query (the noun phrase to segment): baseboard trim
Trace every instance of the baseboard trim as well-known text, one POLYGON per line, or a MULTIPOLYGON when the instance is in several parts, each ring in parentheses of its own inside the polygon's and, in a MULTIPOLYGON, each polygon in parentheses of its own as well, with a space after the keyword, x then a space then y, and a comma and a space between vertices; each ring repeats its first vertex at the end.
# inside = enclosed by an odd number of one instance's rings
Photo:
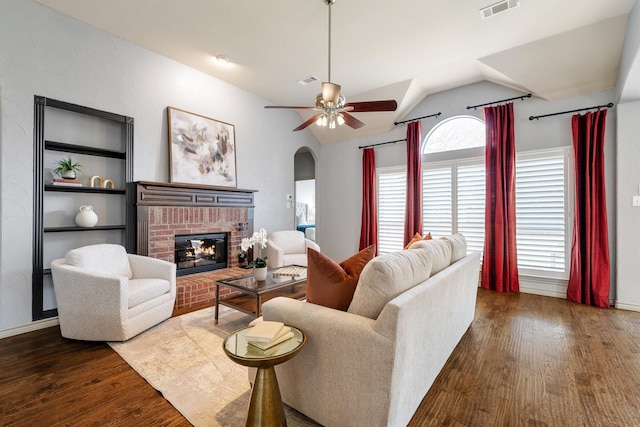
POLYGON ((631 311, 640 312, 640 305, 638 304, 623 303, 619 301, 616 301, 615 306, 618 309, 626 310, 631 311))
POLYGON ((17 335, 51 327, 59 325, 59 320, 57 316, 55 317, 40 320, 24 325, 7 329, 0 331, 0 339, 6 338, 17 335))

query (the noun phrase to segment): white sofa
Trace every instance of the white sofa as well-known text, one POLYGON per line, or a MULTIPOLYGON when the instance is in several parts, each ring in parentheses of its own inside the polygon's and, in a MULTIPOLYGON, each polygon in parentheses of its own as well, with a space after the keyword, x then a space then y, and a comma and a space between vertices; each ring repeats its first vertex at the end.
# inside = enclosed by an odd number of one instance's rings
POLYGON ((170 317, 174 306, 176 294, 176 265, 163 260, 126 253, 125 248, 119 245, 109 244, 99 244, 86 246, 69 251, 64 258, 54 260, 51 264, 52 274, 62 336, 67 338, 94 341, 124 341, 157 324, 170 317))
POLYGON ((280 321, 306 331, 308 341, 297 356, 276 368, 278 381, 284 402, 326 427, 403 426, 407 424, 443 366, 474 318, 479 272, 480 253, 466 254, 466 240, 460 234, 446 238, 414 243, 411 249, 380 256, 369 262, 362 271, 351 305, 345 312, 288 298, 275 298, 263 304, 263 319, 280 321))
POLYGON ((267 261, 268 267, 273 268, 281 267, 287 265, 296 265, 307 266, 307 249, 310 248, 320 251, 320 247, 313 241, 306 238, 303 232, 296 230, 285 230, 283 231, 277 231, 272 233, 267 242, 267 261))

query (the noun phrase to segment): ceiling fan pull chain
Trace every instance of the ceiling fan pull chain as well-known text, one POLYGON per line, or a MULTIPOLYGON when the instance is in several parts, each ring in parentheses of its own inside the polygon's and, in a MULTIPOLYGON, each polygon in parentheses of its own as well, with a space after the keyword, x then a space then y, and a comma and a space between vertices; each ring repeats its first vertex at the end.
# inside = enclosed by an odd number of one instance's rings
POLYGON ((327 5, 328 5, 328 78, 327 82, 331 82, 331 27, 331 19, 332 15, 331 12, 333 3, 334 4, 335 0, 325 0, 327 5))

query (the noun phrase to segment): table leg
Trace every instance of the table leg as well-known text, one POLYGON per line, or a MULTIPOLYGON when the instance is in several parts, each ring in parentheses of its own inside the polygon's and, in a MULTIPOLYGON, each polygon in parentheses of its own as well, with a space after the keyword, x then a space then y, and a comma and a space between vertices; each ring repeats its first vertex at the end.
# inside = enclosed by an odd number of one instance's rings
POLYGON ((287 424, 280 392, 275 371, 273 366, 266 368, 258 368, 254 382, 246 426, 279 427, 285 427, 287 424))
POLYGON ((216 284, 215 297, 215 307, 214 324, 218 324, 219 314, 219 286, 220 285, 216 284))

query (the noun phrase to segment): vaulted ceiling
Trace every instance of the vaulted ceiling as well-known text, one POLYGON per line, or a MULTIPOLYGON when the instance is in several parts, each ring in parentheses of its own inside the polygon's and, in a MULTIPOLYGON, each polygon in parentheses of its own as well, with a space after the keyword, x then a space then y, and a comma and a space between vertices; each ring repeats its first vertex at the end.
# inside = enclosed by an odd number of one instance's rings
MULTIPOLYGON (((340 85, 348 101, 395 99, 399 106, 396 112, 355 113, 367 125, 356 131, 345 126, 332 130, 311 125, 310 129, 321 142, 333 142, 385 132, 426 97, 431 94, 484 80, 520 90, 541 98, 552 100, 615 87, 628 16, 636 0, 520 0, 520 5, 483 20, 479 9, 495 4, 496 0, 337 0, 332 7, 331 81, 340 85)), ((313 106, 322 81, 328 78, 328 7, 323 0, 108 0, 35 0, 42 4, 265 98, 267 104, 313 106), (223 66, 214 59, 219 54, 227 55, 232 63, 223 66), (296 82, 312 75, 320 80, 305 86, 296 82)), ((294 114, 284 110, 265 110, 264 114, 294 114)), ((300 121, 307 119, 313 112, 301 111, 300 121)))

